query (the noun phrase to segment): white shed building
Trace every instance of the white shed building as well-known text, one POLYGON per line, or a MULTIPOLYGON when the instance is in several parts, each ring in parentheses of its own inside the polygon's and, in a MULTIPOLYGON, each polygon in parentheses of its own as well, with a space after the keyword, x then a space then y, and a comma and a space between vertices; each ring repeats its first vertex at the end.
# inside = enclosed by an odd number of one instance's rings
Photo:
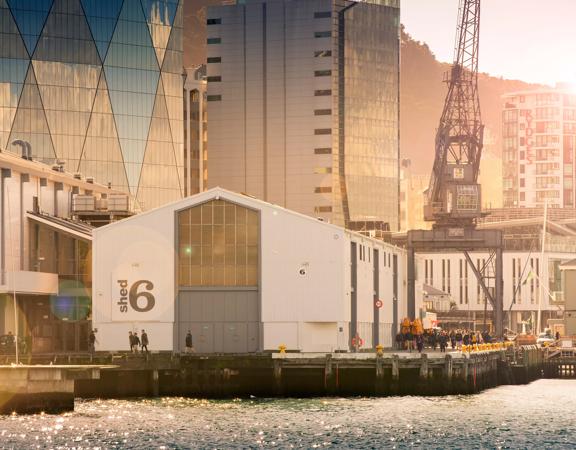
POLYGON ((402 249, 248 196, 216 188, 95 230, 93 236, 93 322, 98 331, 98 350, 128 350, 128 332, 146 330, 153 350, 184 351, 186 332, 191 331, 196 352, 225 352, 238 353, 274 350, 283 344, 290 350, 326 352, 351 349, 353 337, 357 334, 367 348, 381 344, 389 347, 398 324, 406 314, 406 256, 402 249))

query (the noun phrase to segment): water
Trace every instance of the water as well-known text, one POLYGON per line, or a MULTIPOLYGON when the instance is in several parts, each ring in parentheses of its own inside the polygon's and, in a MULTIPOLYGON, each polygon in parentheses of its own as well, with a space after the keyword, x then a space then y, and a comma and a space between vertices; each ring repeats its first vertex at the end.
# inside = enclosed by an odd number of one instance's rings
POLYGON ((7 448, 231 448, 414 448, 433 449, 456 448, 473 449, 494 448, 559 449, 576 448, 576 380, 541 380, 526 386, 504 386, 473 396, 366 398, 264 399, 213 401, 177 398, 130 400, 96 400, 76 401, 76 412, 59 415, 0 416, 0 448, 7 448))

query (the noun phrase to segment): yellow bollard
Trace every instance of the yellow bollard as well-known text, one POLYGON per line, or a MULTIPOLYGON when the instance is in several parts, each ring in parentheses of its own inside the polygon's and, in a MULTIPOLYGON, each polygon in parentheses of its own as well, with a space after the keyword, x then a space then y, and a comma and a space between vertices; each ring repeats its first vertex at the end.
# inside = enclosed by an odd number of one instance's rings
POLYGON ((467 347, 466 345, 462 345, 461 350, 462 353, 465 353, 467 351, 467 347))
POLYGON ((287 353, 286 352, 286 348, 287 348, 285 344, 281 344, 278 348, 280 353, 283 354, 287 353))
POLYGON ((376 346, 376 351, 379 356, 382 356, 383 354, 383 349, 384 347, 380 344, 376 346))

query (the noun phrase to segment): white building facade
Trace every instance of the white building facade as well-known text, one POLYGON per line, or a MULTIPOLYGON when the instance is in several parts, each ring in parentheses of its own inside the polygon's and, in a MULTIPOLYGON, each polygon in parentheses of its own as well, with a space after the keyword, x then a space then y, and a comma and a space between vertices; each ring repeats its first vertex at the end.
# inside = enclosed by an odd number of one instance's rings
MULTIPOLYGON (((504 251, 503 256, 503 279, 504 287, 503 294, 505 317, 505 326, 517 333, 524 329, 529 331, 536 326, 538 309, 541 309, 542 329, 547 321, 558 317, 563 309, 560 265, 576 256, 576 253, 554 252, 545 252, 543 259, 540 252, 518 251, 520 252, 504 251)), ((492 307, 486 298, 473 272, 462 253, 450 252, 444 254, 430 253, 420 253, 421 262, 420 269, 423 282, 450 295, 453 310, 461 313, 460 321, 463 326, 480 327, 484 320, 483 316, 485 308, 491 316, 492 307)), ((488 253, 477 252, 469 254, 477 269, 488 276, 486 282, 489 289, 494 290, 494 265, 488 253)), ((490 317, 487 322, 492 324, 490 317)))
POLYGON ((389 347, 398 324, 406 314, 406 254, 401 249, 256 199, 216 187, 205 192, 105 227, 94 230, 93 264, 94 268, 93 300, 94 326, 98 328, 99 350, 128 350, 128 332, 146 330, 153 350, 184 351, 186 332, 191 331, 196 351, 204 353, 219 352, 241 353, 275 350, 282 344, 290 350, 327 352, 351 349, 353 336, 361 339, 364 348, 372 348, 379 344, 389 347))
POLYGON ((547 90, 525 91, 503 95, 503 207, 541 207, 547 202, 549 207, 562 208, 574 208, 576 188, 574 180, 576 172, 574 165, 576 146, 576 95, 568 90, 551 89, 547 90))
POLYGON ((61 165, 50 166, 32 160, 25 154, 21 157, 8 153, 0 152, 0 335, 12 333, 27 341, 27 350, 34 352, 59 352, 87 350, 91 311, 90 299, 91 291, 91 270, 90 263, 91 227, 71 219, 77 215, 78 201, 92 200, 91 210, 82 207, 82 212, 90 212, 96 215, 107 215, 107 202, 116 196, 124 199, 124 214, 128 207, 128 196, 80 176, 63 172, 61 165), (17 311, 13 311, 16 297, 17 311), (99 205, 99 210, 95 211, 95 204, 99 205))
POLYGON ((208 7, 207 16, 207 105, 209 118, 208 187, 221 186, 236 192, 244 192, 295 211, 352 229, 399 229, 399 23, 400 5, 398 0, 369 0, 361 2, 342 0, 246 0, 233 5, 208 7))

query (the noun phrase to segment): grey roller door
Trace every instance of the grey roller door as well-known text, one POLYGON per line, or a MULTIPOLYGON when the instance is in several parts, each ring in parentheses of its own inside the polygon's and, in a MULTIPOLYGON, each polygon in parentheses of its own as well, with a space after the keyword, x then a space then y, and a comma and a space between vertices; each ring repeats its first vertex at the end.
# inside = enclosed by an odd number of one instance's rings
POLYGON ((226 353, 244 353, 257 351, 259 347, 259 322, 258 291, 225 291, 208 290, 204 291, 180 291, 178 303, 179 320, 178 333, 178 347, 182 352, 185 347, 185 336, 188 330, 192 331, 193 341, 196 352, 203 353, 221 352, 226 353))

